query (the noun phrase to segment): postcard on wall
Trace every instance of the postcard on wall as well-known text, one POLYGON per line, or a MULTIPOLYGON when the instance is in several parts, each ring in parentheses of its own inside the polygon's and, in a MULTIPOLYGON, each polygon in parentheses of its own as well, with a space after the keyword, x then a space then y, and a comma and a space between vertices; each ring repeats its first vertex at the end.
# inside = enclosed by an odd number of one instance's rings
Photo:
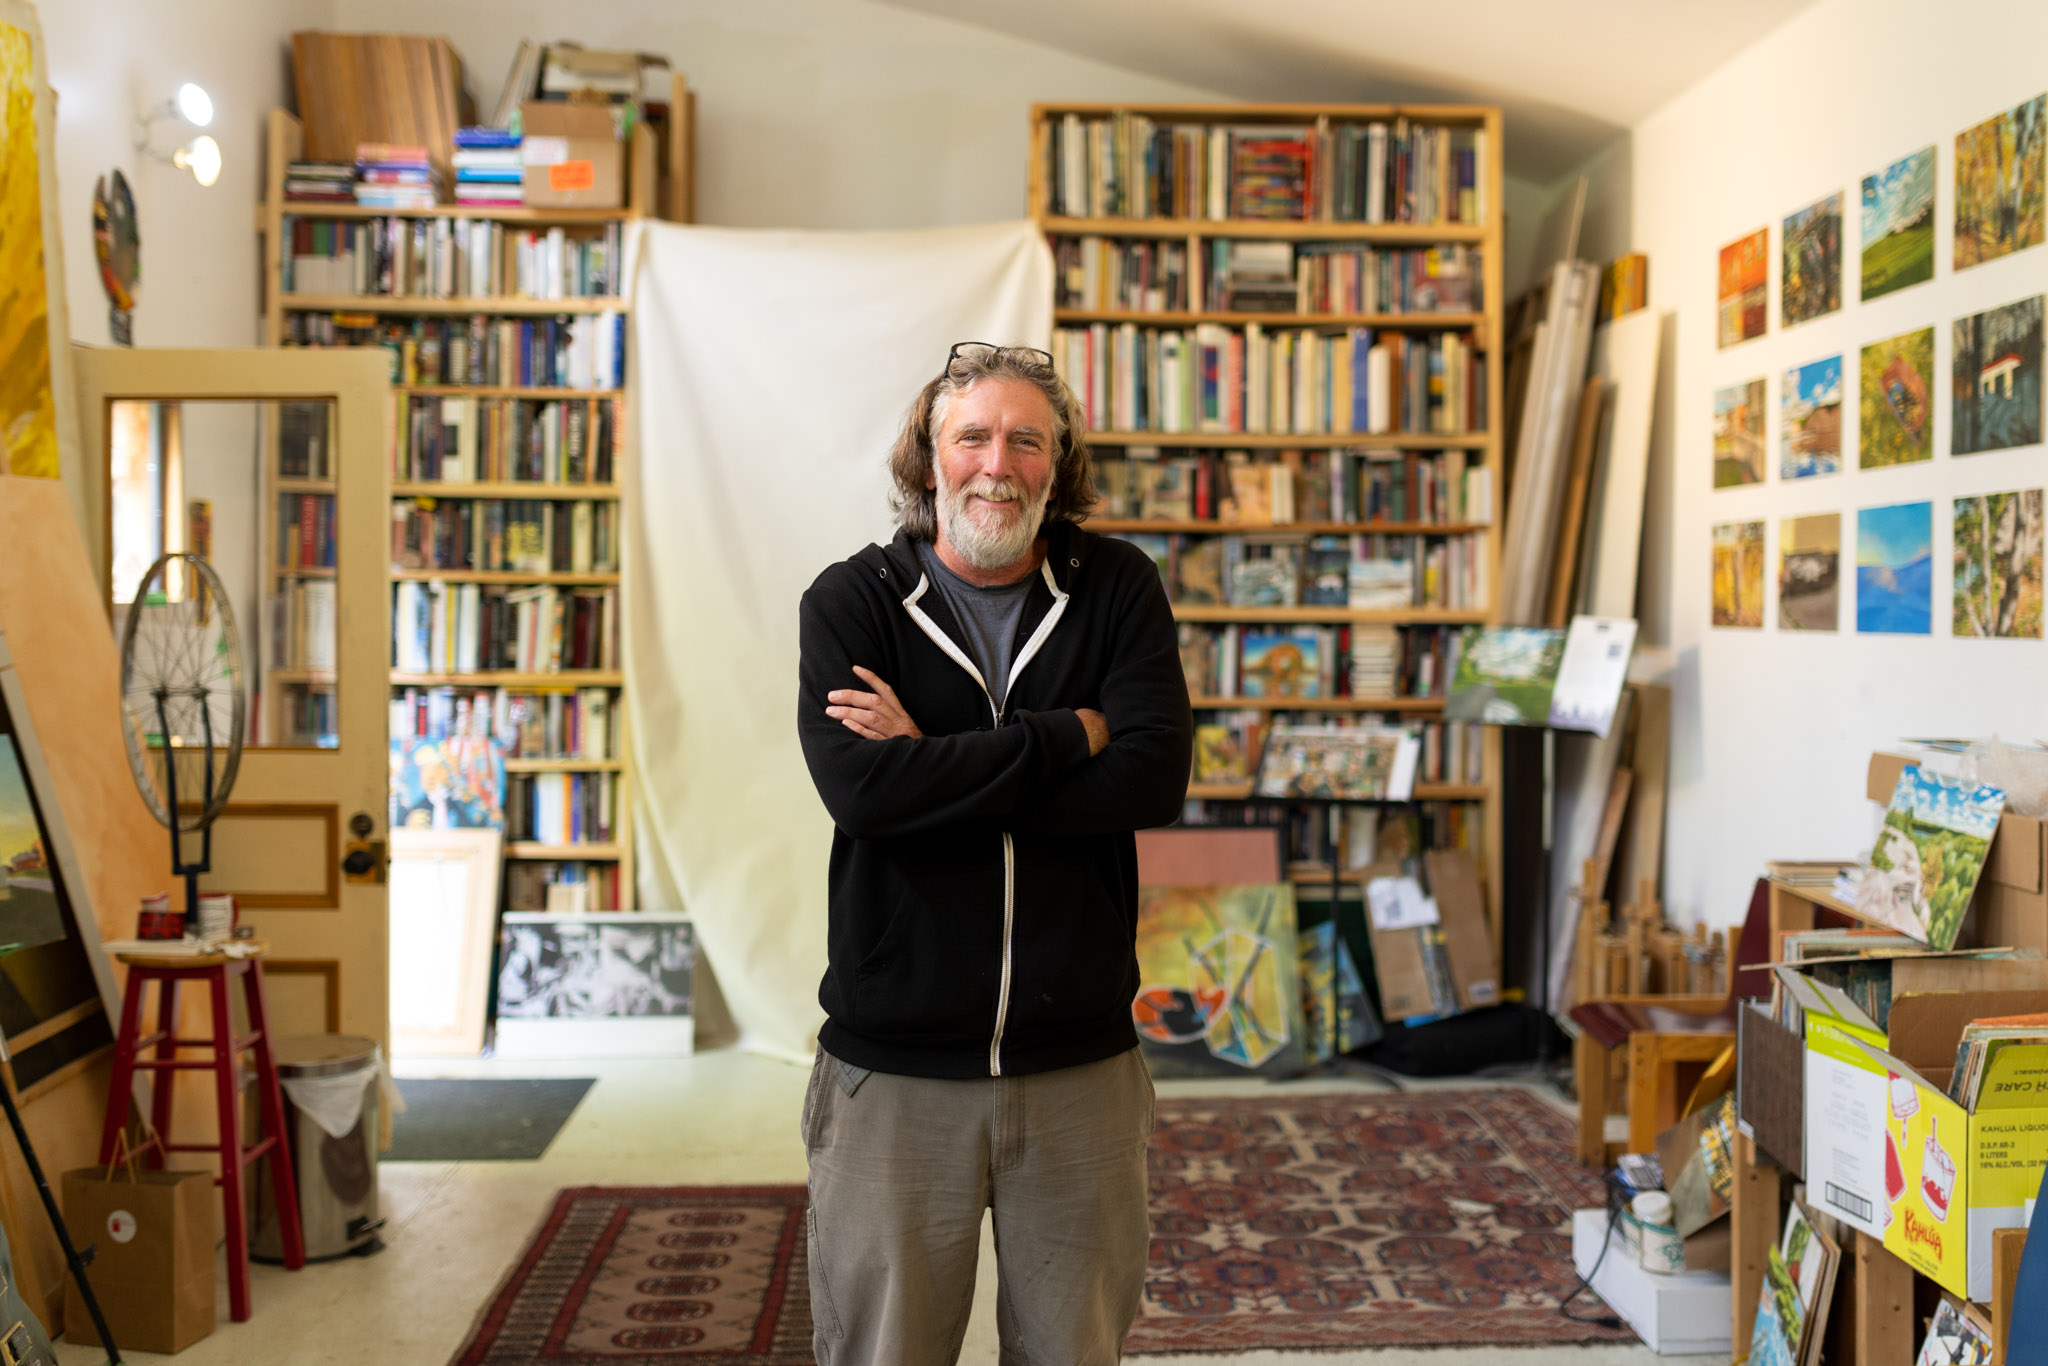
POLYGON ((1788 480, 1835 474, 1841 470, 1841 441, 1842 357, 1834 356, 1785 371, 1781 396, 1781 447, 1780 478, 1788 480))
POLYGON ((1953 324, 1951 453, 1958 455, 2031 445, 2042 440, 2042 296, 2036 296, 1957 320, 1953 324))
POLYGON ((1958 498, 1953 502, 1953 634, 1957 636, 2043 638, 2043 490, 2033 489, 1958 498))
POLYGON ((1712 529, 1713 551, 1711 624, 1718 627, 1761 628, 1763 624, 1765 558, 1764 547, 1765 529, 1762 520, 1716 524, 1712 529))
POLYGON ((1768 227, 1725 245, 1719 252, 1718 327, 1718 346, 1725 347, 1762 335, 1767 325, 1768 227))
POLYGON ((1716 390, 1713 419, 1714 485, 1716 489, 1762 483, 1765 478, 1764 438, 1765 381, 1761 378, 1716 390))
POLYGON ((2043 242, 2044 223, 2044 96, 2039 96, 1956 135, 1953 267, 1961 270, 2043 242))
POLYGON ((1565 631, 1553 628, 1504 626, 1482 627, 1467 627, 1462 635, 1444 713, 1446 719, 1490 724, 1546 726, 1565 645, 1565 631))
POLYGON ((1412 795, 1421 740, 1410 730, 1377 726, 1316 726, 1281 723, 1273 725, 1266 735, 1255 786, 1256 795, 1269 798, 1407 801, 1412 795))
POLYGON ((2006 800, 2004 789, 1982 784, 1970 787, 1949 784, 1915 764, 1904 767, 1856 895, 1857 912, 1942 951, 1952 948, 1980 876, 2006 800))
POLYGON ((1602 618, 1579 614, 1570 625, 1553 689, 1548 725, 1555 729, 1588 731, 1604 738, 1610 730, 1626 678, 1638 627, 1633 619, 1602 618))
POLYGON ((1781 629, 1805 631, 1836 631, 1839 626, 1839 570, 1841 522, 1840 513, 1825 513, 1780 520, 1779 529, 1778 622, 1781 629))
POLYGON ((1144 1057, 1155 1076, 1248 1075, 1289 1076, 1305 1066, 1307 1029, 1300 986, 1296 909, 1291 885, 1140 888, 1136 942, 1140 986, 1131 1008, 1144 1057))
POLYGON ((1841 300, 1842 256, 1842 196, 1839 191, 1786 217, 1783 221, 1781 291, 1783 324, 1789 326, 1840 310, 1841 300))
POLYGON ((1932 587, 1932 503, 1919 502, 1858 510, 1857 529, 1857 631, 1864 633, 1931 635, 1932 587))
POLYGON ((1899 289, 1930 280, 1934 273, 1934 201, 1936 150, 1931 144, 1893 163, 1882 172, 1863 177, 1861 191, 1861 298, 1866 302, 1899 289))
POLYGON ((1863 346, 1860 358, 1859 422, 1859 464, 1865 469, 1931 460, 1933 455, 1932 412, 1934 333, 1931 327, 1863 346))

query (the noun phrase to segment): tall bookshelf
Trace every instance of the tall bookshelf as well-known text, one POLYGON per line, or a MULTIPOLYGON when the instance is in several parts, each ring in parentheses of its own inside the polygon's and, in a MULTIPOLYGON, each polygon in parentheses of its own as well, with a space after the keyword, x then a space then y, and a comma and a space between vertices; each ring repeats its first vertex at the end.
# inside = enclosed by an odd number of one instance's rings
MULTIPOLYGON (((1503 257, 1500 110, 1482 106, 1042 103, 1032 108, 1029 208, 1055 255, 1054 359, 1086 406, 1104 494, 1090 529, 1139 539, 1163 562, 1180 627, 1198 725, 1245 726, 1250 747, 1276 716, 1318 725, 1372 719, 1434 728, 1444 707, 1443 631, 1498 621, 1502 467, 1503 257), (1304 604, 1298 590, 1279 605, 1243 605, 1201 567, 1202 592, 1182 571, 1217 560, 1216 541, 1233 557, 1277 544, 1347 561, 1406 559, 1417 568, 1405 603, 1349 585, 1304 604), (1326 669, 1316 697, 1253 695, 1237 668, 1203 663, 1242 646, 1242 632, 1272 626, 1310 628, 1322 652, 1340 651, 1343 667, 1326 669), (1354 692, 1350 649, 1369 633, 1383 657, 1391 637, 1397 665, 1354 692)), ((1415 793, 1483 867, 1497 953, 1501 942, 1502 822, 1498 734, 1471 728, 1451 747, 1443 730, 1415 793)), ((1251 797, 1251 783, 1199 780, 1190 799, 1234 803, 1251 797)))
MULTIPOLYGON (((284 169, 304 147, 300 121, 281 109, 268 116, 265 196, 256 214, 263 247, 265 345, 380 345, 392 351, 393 387, 385 472, 392 513, 391 613, 382 645, 389 653, 393 720, 433 734, 458 715, 508 740, 504 901, 509 909, 543 909, 547 882, 589 882, 589 909, 631 909, 636 905, 629 706, 620 660, 621 502, 630 486, 626 338, 630 308, 618 246, 628 223, 657 214, 657 146, 645 122, 635 128, 626 155, 626 206, 619 209, 440 206, 399 212, 284 197, 284 169), (343 234, 403 235, 416 278, 367 291, 330 291, 338 270, 306 267, 343 234), (599 293, 548 285, 545 298, 527 294, 539 267, 560 281, 559 262, 593 242, 606 249, 599 293)), ((283 443, 271 438, 263 465, 267 574, 276 593, 332 568, 298 565, 278 541, 292 495, 332 496, 333 480, 284 470, 283 443)), ((680 136, 668 154, 666 208, 688 212, 689 143, 680 136)), ((285 688, 317 694, 332 678, 307 669, 283 675, 285 688)), ((678 111, 687 124, 689 92, 676 77, 678 111)))

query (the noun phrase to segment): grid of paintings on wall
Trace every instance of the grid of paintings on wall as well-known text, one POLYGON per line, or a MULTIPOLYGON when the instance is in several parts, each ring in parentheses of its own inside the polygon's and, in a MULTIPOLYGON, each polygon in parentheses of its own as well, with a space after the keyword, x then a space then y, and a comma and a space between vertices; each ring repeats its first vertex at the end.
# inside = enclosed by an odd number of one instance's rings
MULTIPOLYGON (((1937 610, 1935 503, 1885 500, 1882 475, 1852 496, 1875 505, 1780 518, 1729 520, 1712 525, 1711 623, 1716 627, 1875 634, 1932 635, 1943 617, 1954 636, 2042 639, 2043 489, 1973 494, 1946 500, 1950 604, 1937 610), (1775 612, 1766 619, 1767 580, 1775 578, 1775 612)), ((1777 374, 1774 405, 1769 374, 1717 383, 1712 394, 1712 486, 1718 490, 1767 484, 1773 462, 1780 484, 1919 464, 1937 459, 1937 325, 1932 323, 1826 354, 1798 358, 1777 374), (1776 408, 1776 443, 1767 439, 1767 415, 1776 408)), ((1928 144, 1861 178, 1857 280, 1844 268, 1844 194, 1834 192, 1783 217, 1779 231, 1779 325, 1789 329, 1843 310, 1845 297, 1867 304, 1937 277, 1935 217, 1939 148, 1928 144)), ((2043 296, 2035 293, 1948 321, 1947 457, 2036 446, 2043 441, 2043 296)), ((2048 217, 2048 96, 2037 96, 1960 132, 1953 141, 1953 271, 1967 270, 2043 243, 2048 217)), ((1766 225, 1720 248, 1716 329, 1719 348, 1736 347, 1768 332, 1771 229, 1766 225)))

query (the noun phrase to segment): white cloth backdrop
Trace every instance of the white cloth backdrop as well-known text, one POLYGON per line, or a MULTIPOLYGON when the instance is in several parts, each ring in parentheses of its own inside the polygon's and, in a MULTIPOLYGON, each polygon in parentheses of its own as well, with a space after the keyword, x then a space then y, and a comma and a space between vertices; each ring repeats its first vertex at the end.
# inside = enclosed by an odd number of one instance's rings
POLYGON ((795 733, 798 599, 822 568, 892 534, 885 459, 908 404, 957 340, 1048 345, 1053 272, 1048 250, 1030 222, 912 232, 842 233, 713 229, 649 223, 639 246, 632 311, 635 451, 625 512, 625 664, 637 789, 640 907, 687 910, 747 1047, 808 1061, 822 1017, 815 994, 825 961, 829 820, 810 783, 795 733))

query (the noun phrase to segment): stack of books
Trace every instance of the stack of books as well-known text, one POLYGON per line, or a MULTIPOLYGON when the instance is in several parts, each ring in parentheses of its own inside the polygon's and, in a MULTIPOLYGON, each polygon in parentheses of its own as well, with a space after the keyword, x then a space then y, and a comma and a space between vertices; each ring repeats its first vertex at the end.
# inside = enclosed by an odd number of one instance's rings
POLYGON ((1397 695, 1402 689, 1397 674, 1403 646, 1398 628, 1384 625, 1356 624, 1351 629, 1351 658, 1350 681, 1352 695, 1381 697, 1397 695))
POLYGON ((346 162, 295 161, 287 164, 283 189, 286 200, 325 202, 352 202, 354 198, 355 167, 346 162))
POLYGON ((453 159, 456 175, 455 197, 458 204, 487 208, 520 207, 523 203, 522 136, 502 129, 483 127, 465 127, 456 132, 453 159))
POLYGON ((357 203, 370 207, 400 211, 433 208, 438 202, 438 175, 428 157, 427 149, 421 146, 380 143, 359 143, 356 150, 356 183, 353 191, 357 203))

